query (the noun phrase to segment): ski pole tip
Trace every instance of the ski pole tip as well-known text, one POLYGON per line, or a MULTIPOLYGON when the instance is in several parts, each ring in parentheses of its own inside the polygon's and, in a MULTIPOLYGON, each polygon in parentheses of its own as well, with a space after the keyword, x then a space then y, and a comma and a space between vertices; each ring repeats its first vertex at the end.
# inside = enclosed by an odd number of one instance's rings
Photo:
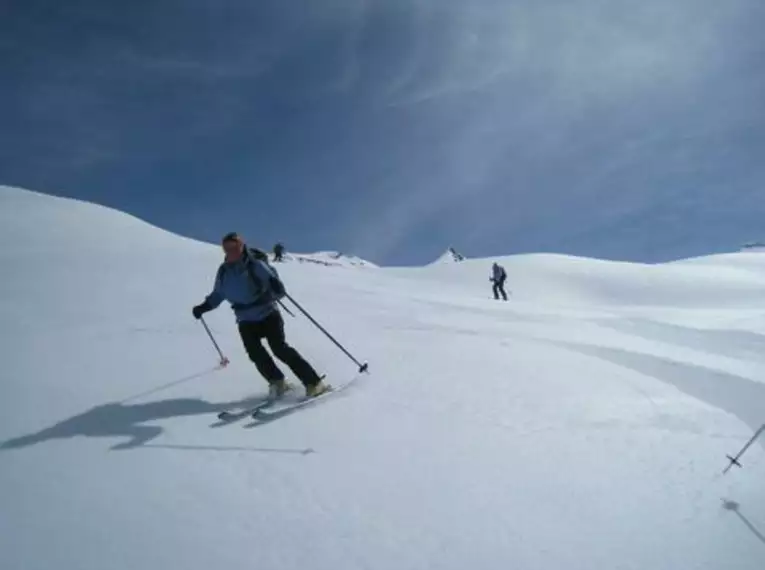
POLYGON ((359 371, 360 373, 364 373, 368 371, 368 363, 363 363, 365 364, 361 365, 359 371))

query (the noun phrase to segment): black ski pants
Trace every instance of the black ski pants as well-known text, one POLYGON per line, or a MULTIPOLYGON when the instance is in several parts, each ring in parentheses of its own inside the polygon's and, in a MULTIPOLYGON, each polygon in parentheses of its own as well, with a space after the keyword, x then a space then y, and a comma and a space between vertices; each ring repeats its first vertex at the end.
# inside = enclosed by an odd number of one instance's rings
POLYGON ((507 302, 507 295, 504 288, 504 284, 506 280, 506 277, 504 277, 494 281, 493 290, 494 298, 498 300, 501 293, 503 299, 507 302))
POLYGON ((279 310, 276 310, 262 321, 240 322, 238 326, 243 343, 249 357, 256 366, 260 374, 270 383, 285 379, 284 374, 277 365, 262 343, 262 339, 266 340, 272 352, 278 359, 286 364, 305 386, 315 385, 320 381, 320 377, 309 363, 292 347, 285 341, 284 322, 279 310))

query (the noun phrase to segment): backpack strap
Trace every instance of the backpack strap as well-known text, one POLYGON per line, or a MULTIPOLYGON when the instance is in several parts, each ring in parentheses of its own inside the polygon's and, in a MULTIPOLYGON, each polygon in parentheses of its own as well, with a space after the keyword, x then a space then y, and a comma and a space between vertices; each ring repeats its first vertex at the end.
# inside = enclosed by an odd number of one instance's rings
POLYGON ((251 283, 253 287, 253 293, 256 299, 262 294, 264 288, 261 282, 255 274, 252 264, 254 260, 259 259, 255 249, 251 248, 245 247, 244 252, 244 257, 243 261, 251 283))

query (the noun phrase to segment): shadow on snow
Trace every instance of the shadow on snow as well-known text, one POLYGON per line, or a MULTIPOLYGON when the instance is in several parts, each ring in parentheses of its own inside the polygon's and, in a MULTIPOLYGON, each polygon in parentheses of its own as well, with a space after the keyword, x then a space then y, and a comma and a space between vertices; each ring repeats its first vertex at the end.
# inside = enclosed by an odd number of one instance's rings
MULTIPOLYGON (((96 406, 87 411, 32 434, 10 439, 0 445, 0 450, 18 449, 57 439, 64 439, 78 436, 93 437, 128 437, 127 441, 115 445, 110 448, 114 450, 135 448, 144 445, 158 437, 163 431, 162 427, 143 424, 155 421, 177 417, 207 414, 216 414, 228 408, 251 405, 261 399, 257 396, 235 401, 214 403, 194 398, 176 398, 144 403, 127 403, 130 401, 203 375, 202 373, 174 381, 125 400, 96 406)), ((201 446, 197 449, 214 449, 209 446, 201 446)), ((190 449, 194 446, 185 446, 184 449, 190 449)), ((219 450, 226 449, 218 446, 219 450)), ((183 446, 175 446, 179 449, 183 446)))
POLYGON ((727 510, 733 512, 749 531, 761 542, 765 545, 765 534, 759 529, 741 512, 739 503, 732 501, 723 501, 723 507, 727 510))
MULTIPOLYGON (((677 361, 654 355, 634 352, 622 349, 558 341, 557 345, 631 370, 671 385, 690 396, 737 417, 754 431, 765 423, 765 413, 762 403, 765 399, 765 384, 740 376, 690 363, 677 361)), ((759 444, 765 447, 765 439, 760 439, 759 444)))

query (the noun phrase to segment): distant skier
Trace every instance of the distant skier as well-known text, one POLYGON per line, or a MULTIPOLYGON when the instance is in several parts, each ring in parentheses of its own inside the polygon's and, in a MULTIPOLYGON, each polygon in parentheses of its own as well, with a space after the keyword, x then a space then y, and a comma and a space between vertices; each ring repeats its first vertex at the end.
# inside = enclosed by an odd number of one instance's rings
POLYGON ((315 397, 325 392, 327 387, 313 368, 299 353, 286 342, 283 319, 276 302, 285 295, 285 288, 275 269, 266 262, 257 258, 257 251, 247 246, 237 233, 229 233, 222 239, 222 247, 225 254, 225 260, 218 270, 213 289, 203 303, 193 308, 193 316, 198 319, 205 313, 215 309, 225 300, 230 303, 235 314, 241 339, 249 357, 269 384, 269 397, 276 400, 293 388, 287 382, 283 373, 260 341, 265 338, 274 355, 288 366, 303 384, 308 397, 315 397))
POLYGON ((275 244, 273 249, 274 259, 275 262, 283 262, 284 258, 284 254, 285 248, 282 243, 275 244))
POLYGON ((453 247, 449 247, 448 249, 449 253, 453 256, 454 261, 459 262, 464 261, 464 256, 457 252, 453 247))
POLYGON ((507 276, 505 269, 495 262, 492 267, 492 276, 490 280, 493 282, 493 291, 494 297, 497 301, 501 292, 503 300, 507 301, 507 295, 505 291, 504 286, 507 276))

